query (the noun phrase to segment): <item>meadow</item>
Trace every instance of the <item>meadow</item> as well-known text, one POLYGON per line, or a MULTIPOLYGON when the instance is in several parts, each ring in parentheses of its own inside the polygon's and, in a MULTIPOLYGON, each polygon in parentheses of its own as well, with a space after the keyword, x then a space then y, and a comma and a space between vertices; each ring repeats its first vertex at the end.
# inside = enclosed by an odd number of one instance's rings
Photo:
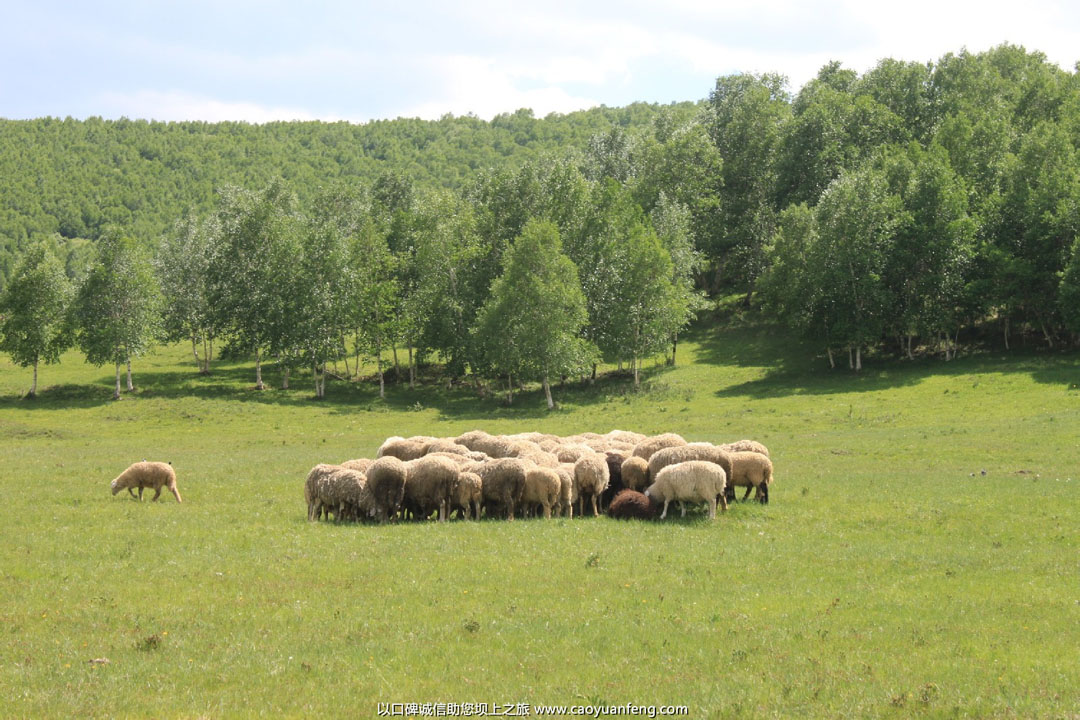
POLYGON ((830 369, 812 347, 768 325, 732 316, 693 332, 680 344, 677 366, 649 365, 640 393, 618 374, 554 389, 560 409, 547 413, 540 390, 520 394, 510 408, 467 387, 391 385, 381 402, 372 383, 329 382, 324 401, 315 401, 309 377, 293 377, 291 390, 255 391, 250 363, 224 363, 200 377, 184 345, 164 347, 133 364, 137 391, 111 402, 112 369, 85 365, 75 353, 42 370, 39 398, 24 400, 30 373, 0 359, 0 618, 0 717, 373 717, 379 703, 409 702, 688 705, 691 717, 1080 717, 1080 357, 1075 353, 978 350, 954 361, 870 358, 862 374, 830 369), (768 506, 739 502, 712 524, 699 511, 659 523, 622 522, 601 518, 436 523, 377 526, 306 522, 301 484, 311 465, 371 455, 387 435, 456 435, 474 427, 494 432, 675 431, 692 440, 758 439, 770 447, 777 472, 768 506), (140 502, 109 494, 108 482, 133 461, 171 460, 185 501, 140 502))

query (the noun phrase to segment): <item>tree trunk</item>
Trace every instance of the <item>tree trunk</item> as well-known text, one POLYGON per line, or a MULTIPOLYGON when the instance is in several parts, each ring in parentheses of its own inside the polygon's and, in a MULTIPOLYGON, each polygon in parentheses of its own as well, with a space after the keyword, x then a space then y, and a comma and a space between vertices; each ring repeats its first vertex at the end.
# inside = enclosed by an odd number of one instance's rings
POLYGON ((347 349, 346 339, 343 335, 340 340, 343 352, 343 359, 345 366, 345 378, 350 378, 353 376, 350 372, 349 363, 348 364, 349 355, 347 349))
POLYGON ((593 363, 591 376, 589 382, 590 384, 594 384, 597 376, 597 369, 598 365, 595 363, 593 363))
POLYGON ((1010 349, 1009 342, 1009 334, 1010 326, 1009 319, 1007 316, 1004 321, 1004 337, 1005 349, 1008 350, 1010 349))
POLYGON ((855 352, 855 368, 856 372, 861 371, 862 367, 861 358, 861 345, 857 345, 855 352))
POLYGON ((398 355, 397 351, 396 342, 392 342, 392 354, 396 380, 400 380, 400 371, 398 355))
POLYGON ((134 387, 132 379, 131 361, 129 356, 126 363, 126 383, 128 392, 134 391, 134 387))
POLYGON ((673 337, 671 363, 673 367, 676 363, 676 356, 678 341, 678 332, 676 332, 673 337))
POLYGON ((835 363, 833 355, 831 351, 831 347, 827 346, 826 351, 827 349, 828 362, 829 360, 830 369, 835 369, 835 363))
POLYGON ((547 403, 547 408, 549 411, 555 408, 547 375, 544 375, 542 382, 545 395, 547 403))
POLYGON ((261 350, 256 350, 256 389, 260 391, 264 390, 265 386, 262 379, 261 350))
POLYGON ((743 301, 744 308, 751 308, 751 300, 753 292, 753 286, 748 291, 743 301))
POLYGON ((28 395, 29 398, 32 399, 36 397, 36 392, 38 381, 38 366, 39 362, 36 357, 33 364, 33 373, 32 386, 28 395))
POLYGON ((376 342, 377 370, 379 381, 379 395, 380 399, 385 399, 385 383, 382 369, 381 350, 381 338, 377 337, 376 342))
POLYGON ((121 363, 117 362, 115 368, 115 388, 113 398, 115 400, 119 400, 121 396, 121 363))
POLYGON ((508 373, 508 392, 507 401, 508 405, 512 405, 513 397, 513 384, 512 375, 508 373))
POLYGON ((202 370, 202 364, 199 357, 197 343, 197 339, 195 334, 193 333, 191 337, 192 350, 197 369, 201 372, 202 370))
POLYGON ((854 366, 852 349, 849 345, 848 350, 849 369, 854 369, 854 366))
POLYGON ((289 390, 290 369, 287 365, 283 369, 282 383, 281 390, 289 390))
POLYGON ((632 360, 634 387, 637 390, 640 386, 640 359, 635 356, 632 360))
POLYGON ((415 369, 413 348, 410 342, 408 347, 409 365, 409 388, 412 389, 415 387, 415 369))
POLYGON ((912 349, 912 344, 913 336, 910 334, 908 334, 906 340, 906 353, 909 360, 914 360, 912 349))

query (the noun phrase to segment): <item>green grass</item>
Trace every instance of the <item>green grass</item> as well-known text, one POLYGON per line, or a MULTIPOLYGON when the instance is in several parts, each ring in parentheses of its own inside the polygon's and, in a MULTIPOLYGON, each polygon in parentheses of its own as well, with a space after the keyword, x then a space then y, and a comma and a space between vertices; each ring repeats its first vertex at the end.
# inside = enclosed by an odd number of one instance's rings
POLYGON ((135 362, 136 394, 111 402, 111 368, 86 367, 75 354, 42 371, 40 397, 26 401, 29 373, 0 360, 0 629, 0 717, 375 716, 377 701, 688 704, 692 717, 1080 717, 1080 363, 1076 354, 982 353, 951 362, 873 360, 861 375, 829 369, 813 349, 765 326, 733 321, 680 343, 678 367, 650 367, 645 389, 634 394, 624 376, 554 390, 562 409, 548 414, 538 390, 523 394, 511 408, 467 388, 391 386, 383 403, 371 384, 328 383, 328 399, 317 403, 307 378, 293 378, 293 390, 254 392, 251 366, 225 363, 210 378, 196 375, 183 345, 135 362), (602 519, 362 526, 306 523, 301 487, 311 465, 370 455, 388 435, 454 435, 477 426, 493 432, 675 431, 692 440, 760 439, 771 448, 777 474, 770 505, 738 504, 713 524, 698 514, 658 524, 624 523, 602 519), (173 461, 185 502, 140 503, 108 493, 108 482, 130 463, 144 458, 173 461))

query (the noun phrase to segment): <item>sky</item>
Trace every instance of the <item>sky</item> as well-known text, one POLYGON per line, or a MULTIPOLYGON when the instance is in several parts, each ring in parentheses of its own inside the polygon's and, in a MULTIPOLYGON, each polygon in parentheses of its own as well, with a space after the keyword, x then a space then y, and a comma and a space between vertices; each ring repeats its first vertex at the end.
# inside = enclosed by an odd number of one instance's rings
POLYGON ((0 14, 7 29, 0 45, 0 118, 21 119, 50 116, 265 122, 283 120, 351 121, 472 114, 484 118, 529 107, 539 117, 602 105, 621 106, 637 101, 667 103, 706 98, 719 76, 743 72, 774 72, 786 75, 794 92, 830 60, 862 73, 885 57, 924 63, 965 49, 977 53, 1006 42, 1044 53, 1050 61, 1071 72, 1080 58, 1080 3, 1047 0, 958 2, 946 0, 828 0, 811 3, 788 0, 588 0, 521 3, 510 0, 417 0, 395 3, 384 0, 188 0, 160 1, 0 0, 0 14))

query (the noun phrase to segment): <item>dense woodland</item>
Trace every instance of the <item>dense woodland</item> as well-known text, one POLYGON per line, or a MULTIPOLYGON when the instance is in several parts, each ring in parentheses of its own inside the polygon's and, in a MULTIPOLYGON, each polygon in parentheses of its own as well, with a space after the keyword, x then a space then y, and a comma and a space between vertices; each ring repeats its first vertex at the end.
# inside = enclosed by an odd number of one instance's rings
POLYGON ((375 359, 381 388, 385 353, 403 353, 410 383, 420 363, 437 359, 449 379, 498 379, 511 394, 521 380, 541 381, 551 406, 552 380, 592 374, 599 361, 624 363, 637 382, 641 359, 666 353, 674 360, 678 335, 709 295, 736 293, 779 323, 816 339, 831 364, 841 352, 857 370, 865 353, 939 353, 946 360, 974 340, 1007 346, 1024 336, 1054 348, 1075 341, 1080 330, 1080 164, 1080 77, 1021 47, 1002 46, 984 53, 958 52, 926 64, 884 60, 862 76, 831 62, 794 95, 779 75, 721 76, 705 101, 667 106, 638 105, 539 118, 524 110, 485 122, 473 117, 349 123, 214 124, 87 120, 0 121, 1 348, 27 367, 54 360, 74 342, 93 363, 116 365, 119 396, 121 367, 158 340, 190 341, 194 362, 209 373, 216 345, 255 359, 260 386, 263 361, 310 372, 321 397, 327 362, 341 362, 354 374, 365 357, 375 359))

